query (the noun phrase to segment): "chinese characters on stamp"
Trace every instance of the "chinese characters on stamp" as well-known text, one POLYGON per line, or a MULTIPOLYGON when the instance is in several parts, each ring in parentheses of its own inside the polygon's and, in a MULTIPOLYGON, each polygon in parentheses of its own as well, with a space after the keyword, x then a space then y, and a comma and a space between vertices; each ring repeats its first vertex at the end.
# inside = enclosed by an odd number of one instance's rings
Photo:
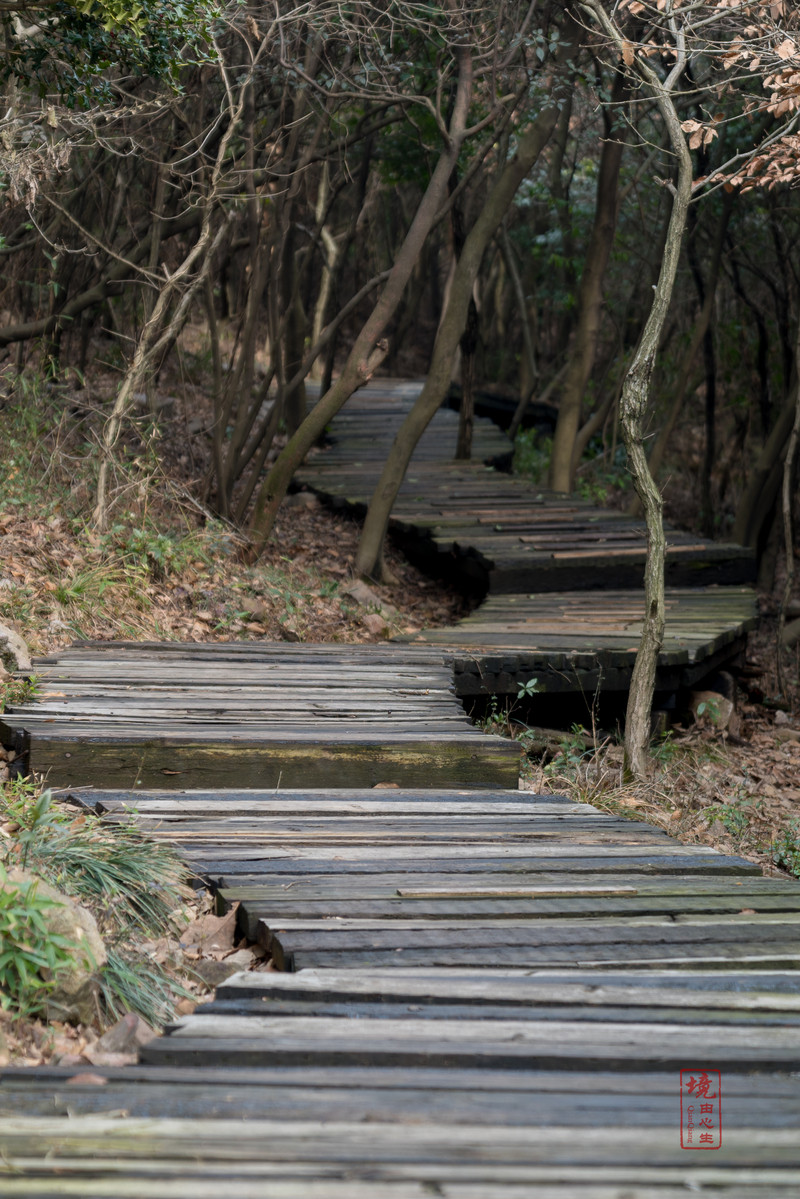
POLYGON ((680 1071, 681 1121, 681 1148, 686 1149, 697 1149, 704 1150, 720 1148, 722 1135, 721 1108, 721 1073, 715 1070, 685 1069, 680 1071))

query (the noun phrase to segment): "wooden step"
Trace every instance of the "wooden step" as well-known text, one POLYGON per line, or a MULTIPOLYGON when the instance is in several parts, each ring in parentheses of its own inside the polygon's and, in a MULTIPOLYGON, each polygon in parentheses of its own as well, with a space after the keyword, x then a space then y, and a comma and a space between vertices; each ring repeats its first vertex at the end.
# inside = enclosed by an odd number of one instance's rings
POLYGON ((513 742, 484 734, 470 723, 454 694, 451 670, 437 651, 398 646, 381 647, 245 644, 141 646, 122 643, 89 643, 34 663, 39 685, 36 700, 6 713, 0 729, 4 743, 25 749, 24 769, 33 769, 61 787, 119 784, 131 788, 324 786, 334 777, 339 786, 368 787, 383 783, 411 786, 517 787, 520 750, 513 742))

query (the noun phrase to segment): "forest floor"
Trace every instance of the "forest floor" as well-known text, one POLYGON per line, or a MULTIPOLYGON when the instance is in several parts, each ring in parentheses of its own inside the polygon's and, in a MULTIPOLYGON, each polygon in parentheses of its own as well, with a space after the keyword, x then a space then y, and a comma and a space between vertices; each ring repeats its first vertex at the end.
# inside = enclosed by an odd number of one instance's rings
MULTIPOLYGON (((238 533, 209 514, 197 498, 206 464, 202 452, 203 396, 197 389, 193 432, 185 403, 170 430, 129 439, 116 479, 117 503, 105 533, 91 530, 92 444, 80 412, 92 412, 92 395, 59 392, 11 398, 2 416, 7 473, 0 483, 0 621, 15 628, 37 655, 82 638, 202 641, 239 639, 375 643, 396 634, 454 622, 468 610, 463 597, 421 574, 390 545, 386 561, 397 582, 360 592, 350 570, 360 529, 354 523, 327 510, 309 495, 290 496, 282 507, 275 535, 261 561, 246 566, 238 533)), ((652 822, 687 844, 702 843, 756 860, 767 872, 800 874, 800 660, 785 654, 786 696, 778 700, 775 594, 760 595, 762 623, 750 642, 748 688, 737 693, 740 722, 736 736, 715 727, 710 712, 698 722, 670 730, 655 746, 653 777, 644 784, 622 782, 622 749, 613 733, 576 727, 526 759, 520 786, 527 790, 561 793, 631 818, 652 822)), ((102 1029, 12 1019, 0 1011, 0 1062, 102 1064, 113 1051, 101 1044, 102 1029)), ((187 968, 205 955, 173 930, 157 950, 186 986, 187 968)), ((486 726, 524 738, 530 731, 515 721, 513 711, 486 726)), ((210 918, 205 899, 188 899, 184 919, 195 923, 210 918)), ((248 947, 231 943, 220 956, 244 953, 252 967, 264 968, 248 947)), ((191 983, 184 1005, 198 1001, 205 986, 191 983)), ((13 698, 14 682, 0 683, 13 698)))

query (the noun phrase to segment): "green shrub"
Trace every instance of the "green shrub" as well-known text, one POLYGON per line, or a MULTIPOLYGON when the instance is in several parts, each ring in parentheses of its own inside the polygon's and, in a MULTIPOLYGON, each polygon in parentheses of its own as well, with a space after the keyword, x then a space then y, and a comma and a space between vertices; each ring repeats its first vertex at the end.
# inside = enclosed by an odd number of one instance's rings
POLYGON ((773 863, 800 878, 800 819, 795 819, 790 822, 789 826, 781 830, 780 834, 772 842, 770 846, 773 863))
POLYGON ((24 1018, 40 1014, 46 1010, 48 995, 53 989, 61 972, 69 967, 79 947, 73 940, 49 930, 46 914, 60 904, 37 893, 36 883, 9 884, 5 869, 0 865, 0 883, 5 887, 0 892, 0 1007, 24 1018))

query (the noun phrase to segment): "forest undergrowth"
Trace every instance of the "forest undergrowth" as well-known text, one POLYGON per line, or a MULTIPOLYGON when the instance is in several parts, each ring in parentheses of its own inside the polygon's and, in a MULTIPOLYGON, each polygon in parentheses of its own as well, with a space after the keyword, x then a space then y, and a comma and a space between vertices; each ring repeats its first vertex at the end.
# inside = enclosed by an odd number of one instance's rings
MULTIPOLYGON (((591 717, 542 749, 540 744, 527 760, 520 785, 526 790, 567 795, 576 802, 586 802, 611 813, 654 824, 685 844, 707 844, 723 852, 742 856, 756 862, 768 874, 800 876, 800 720, 798 716, 797 662, 789 671, 788 695, 778 697, 776 671, 776 620, 774 615, 765 615, 759 630, 750 637, 748 690, 737 688, 735 734, 718 727, 713 697, 697 718, 688 709, 683 719, 654 740, 652 748, 652 776, 644 783, 623 780, 623 750, 616 736, 592 724, 591 717)), ((528 735, 524 726, 515 722, 511 711, 509 729, 524 741, 528 735)))

